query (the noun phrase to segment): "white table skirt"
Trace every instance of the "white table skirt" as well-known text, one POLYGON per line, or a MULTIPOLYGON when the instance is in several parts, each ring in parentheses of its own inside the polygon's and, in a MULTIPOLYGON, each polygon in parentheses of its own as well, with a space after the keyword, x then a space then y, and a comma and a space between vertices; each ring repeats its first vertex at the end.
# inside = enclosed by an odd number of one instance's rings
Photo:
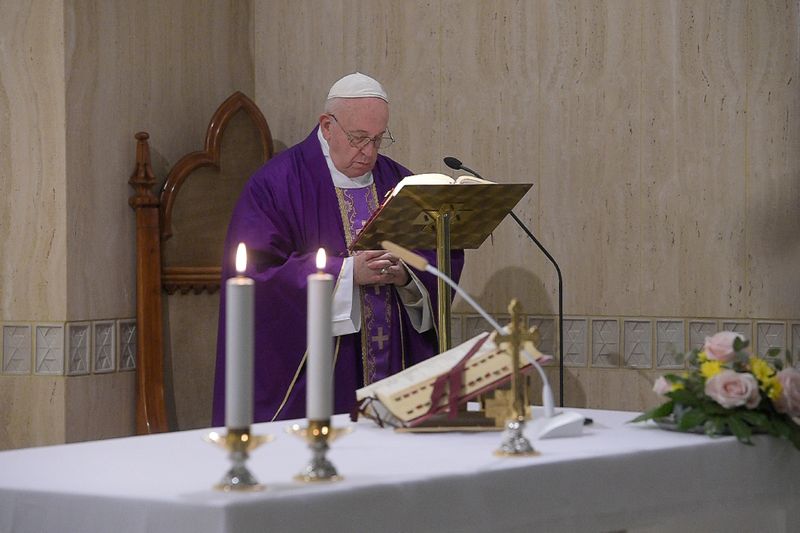
MULTIPOLYGON (((211 490, 228 466, 225 452, 201 439, 209 430, 183 432, 0 452, 0 533, 35 532, 128 533, 151 532, 344 531, 606 531, 623 529, 645 531, 800 531, 800 453, 785 442, 767 437, 755 437, 756 446, 745 446, 728 437, 716 439, 664 431, 648 424, 626 424, 636 413, 580 410, 595 420, 582 437, 533 441, 541 456, 526 458, 500 458, 492 455, 500 441, 500 433, 398 434, 364 421, 357 423, 355 432, 333 443, 329 456, 345 480, 327 484, 301 484, 291 479, 307 462, 310 454, 302 441, 284 433, 287 422, 254 425, 254 432, 275 434, 277 440, 254 451, 248 465, 267 490, 259 493, 235 494, 211 490)), ((335 417, 339 426, 349 423, 344 417, 335 417)))

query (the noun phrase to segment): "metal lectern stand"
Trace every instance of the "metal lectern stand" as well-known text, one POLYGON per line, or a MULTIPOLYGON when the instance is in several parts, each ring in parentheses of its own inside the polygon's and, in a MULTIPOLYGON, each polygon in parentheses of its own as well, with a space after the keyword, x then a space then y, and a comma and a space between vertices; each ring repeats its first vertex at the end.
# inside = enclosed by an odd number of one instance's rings
MULTIPOLYGON (((527 192, 532 184, 434 184, 428 185, 405 185, 390 195, 367 223, 351 246, 351 250, 365 250, 380 249, 382 240, 388 240, 410 249, 425 250, 437 250, 437 268, 447 276, 451 273, 450 263, 451 249, 477 249, 527 192)), ((451 316, 451 291, 443 279, 438 279, 438 303, 439 351, 444 352, 452 347, 450 322, 451 316)))

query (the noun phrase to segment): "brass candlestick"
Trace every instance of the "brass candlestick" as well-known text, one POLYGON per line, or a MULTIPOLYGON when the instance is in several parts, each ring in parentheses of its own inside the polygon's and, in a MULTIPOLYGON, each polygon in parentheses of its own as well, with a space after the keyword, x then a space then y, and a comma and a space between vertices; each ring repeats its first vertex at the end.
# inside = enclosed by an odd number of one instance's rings
POLYGON ((509 333, 505 335, 497 335, 496 342, 499 347, 503 343, 508 343, 512 362, 512 385, 511 389, 513 401, 510 418, 506 421, 502 444, 495 454, 502 456, 527 456, 538 455, 528 439, 523 434, 526 418, 527 392, 524 385, 523 375, 520 369, 520 352, 525 342, 538 342, 538 336, 535 330, 525 331, 522 324, 521 304, 514 298, 509 305, 511 320, 509 327, 509 333))
POLYGON ((218 484, 214 485, 215 489, 225 491, 256 491, 263 490, 264 486, 259 483, 245 465, 251 451, 263 444, 272 441, 274 437, 270 435, 251 435, 249 427, 242 429, 228 429, 228 433, 223 436, 216 432, 211 432, 205 437, 206 441, 213 443, 228 451, 232 466, 218 484))
POLYGON ((329 448, 328 443, 351 432, 353 427, 347 427, 340 429, 331 427, 330 419, 323 420, 308 420, 308 427, 304 428, 297 424, 292 425, 286 431, 306 440, 312 452, 312 457, 309 463, 300 474, 295 476, 295 480, 306 482, 337 481, 342 479, 334 466, 326 457, 329 448))

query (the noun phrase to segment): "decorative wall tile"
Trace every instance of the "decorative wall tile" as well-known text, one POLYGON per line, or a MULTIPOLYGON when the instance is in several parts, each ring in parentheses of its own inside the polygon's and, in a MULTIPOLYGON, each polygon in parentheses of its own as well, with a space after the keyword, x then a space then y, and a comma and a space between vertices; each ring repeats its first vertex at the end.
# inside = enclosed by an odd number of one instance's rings
POLYGON ((651 321, 647 320, 624 320, 624 366, 632 368, 652 368, 653 364, 652 325, 651 321))
MULTIPOLYGON (((467 340, 481 333, 494 331, 494 327, 481 316, 476 314, 477 315, 464 315, 463 320, 463 340, 467 340)), ((506 326, 509 322, 510 318, 508 314, 491 314, 492 318, 502 327, 506 326)))
POLYGON ((538 349, 541 353, 555 356, 557 351, 556 326, 556 320, 551 318, 535 317, 529 317, 528 322, 528 328, 537 327, 540 335, 540 340, 538 349))
POLYGON ((462 331, 463 340, 468 340, 485 331, 489 331, 491 327, 488 322, 486 322, 484 318, 479 315, 465 315, 463 318, 463 333, 462 331))
POLYGON ((18 324, 4 324, 3 329, 3 364, 2 369, 3 373, 12 374, 27 374, 31 372, 31 360, 32 356, 31 347, 31 326, 18 324))
POLYGON ((752 323, 749 321, 722 321, 722 330, 735 332, 740 334, 750 341, 752 346, 753 339, 752 332, 752 323))
POLYGON ((42 375, 63 375, 64 371, 64 326, 61 324, 38 324, 35 329, 35 362, 34 373, 42 375))
POLYGON ((91 333, 90 322, 75 322, 67 324, 67 331, 66 338, 68 354, 66 371, 67 375, 84 375, 90 373, 91 333))
POLYGON ((691 320, 689 323, 689 350, 702 348, 705 343, 705 338, 714 335, 718 330, 717 322, 709 320, 691 320))
POLYGON ((116 329, 114 321, 99 321, 93 323, 94 366, 93 371, 96 373, 102 373, 113 372, 116 368, 116 349, 115 335, 116 329))
POLYGON ((795 367, 800 368, 800 323, 791 323, 791 343, 790 347, 793 358, 793 362, 795 367))
POLYGON ((593 367, 618 367, 620 359, 620 340, 619 322, 615 319, 603 319, 599 320, 592 320, 592 361, 591 363, 593 367))
POLYGON ((785 323, 773 322, 756 322, 756 353, 761 357, 765 357, 767 352, 771 348, 780 348, 782 353, 786 346, 786 327, 785 323))
POLYGON ((120 371, 133 370, 136 368, 136 358, 137 340, 136 319, 117 320, 117 331, 119 346, 118 345, 119 360, 118 367, 120 371))
POLYGON ((588 331, 587 324, 587 319, 564 319, 564 366, 587 366, 587 335, 588 331))
POLYGON ((684 368, 683 354, 685 350, 685 336, 684 321, 680 320, 656 320, 656 341, 657 345, 656 362, 657 368, 684 368))

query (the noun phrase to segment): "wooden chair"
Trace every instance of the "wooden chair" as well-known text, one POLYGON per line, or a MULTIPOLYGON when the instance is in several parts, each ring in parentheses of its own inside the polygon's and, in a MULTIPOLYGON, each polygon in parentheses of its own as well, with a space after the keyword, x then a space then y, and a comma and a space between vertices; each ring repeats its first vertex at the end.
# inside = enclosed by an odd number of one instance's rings
POLYGON ((216 344, 220 279, 224 238, 232 210, 244 184, 252 173, 273 155, 272 137, 266 120, 256 105, 241 92, 236 92, 222 103, 212 117, 207 129, 204 149, 186 154, 169 171, 161 189, 154 193, 156 178, 152 169, 148 132, 137 132, 136 168, 129 181, 135 192, 128 202, 136 212, 137 355, 137 432, 141 434, 210 426, 216 344))

